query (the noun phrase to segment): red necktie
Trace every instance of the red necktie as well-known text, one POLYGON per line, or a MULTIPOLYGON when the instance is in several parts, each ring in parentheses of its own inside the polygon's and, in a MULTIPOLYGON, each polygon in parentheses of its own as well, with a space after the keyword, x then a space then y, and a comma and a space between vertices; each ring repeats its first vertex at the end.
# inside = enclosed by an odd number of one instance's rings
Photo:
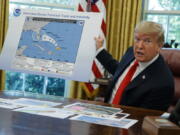
POLYGON ((119 102, 121 99, 123 92, 131 80, 131 79, 133 76, 135 72, 138 65, 138 63, 135 59, 135 61, 132 66, 131 66, 129 70, 122 81, 116 93, 112 102, 112 104, 119 104, 119 102))

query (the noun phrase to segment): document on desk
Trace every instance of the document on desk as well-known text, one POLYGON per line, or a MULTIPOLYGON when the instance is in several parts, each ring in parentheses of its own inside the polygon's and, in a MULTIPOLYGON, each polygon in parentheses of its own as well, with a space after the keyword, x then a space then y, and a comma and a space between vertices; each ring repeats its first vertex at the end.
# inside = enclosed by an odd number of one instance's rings
POLYGON ((0 98, 0 108, 14 109, 17 108, 22 107, 24 106, 20 105, 14 104, 15 103, 11 101, 13 100, 9 99, 0 98))
POLYGON ((118 120, 107 118, 100 118, 91 116, 83 115, 77 115, 79 116, 75 116, 69 119, 72 119, 70 120, 84 121, 84 122, 96 124, 109 126, 114 127, 123 128, 127 129, 136 123, 137 123, 137 120, 132 119, 128 119, 124 118, 126 119, 121 119, 120 121, 118 120))
POLYGON ((101 13, 86 12, 66 11, 45 10, 25 9, 20 9, 18 8, 14 10, 12 19, 10 19, 8 31, 6 37, 1 54, 0 59, 0 69, 27 73, 67 79, 88 82, 90 78, 91 73, 91 69, 96 52, 95 43, 94 37, 98 37, 101 27, 102 17, 101 13))
POLYGON ((13 110, 14 111, 22 112, 27 113, 38 115, 52 117, 56 118, 60 118, 63 119, 68 117, 74 115, 74 113, 69 111, 58 108, 44 107, 23 107, 25 108, 21 108, 13 110))
POLYGON ((95 116, 104 117, 108 115, 108 116, 117 114, 118 113, 122 112, 122 110, 123 109, 110 107, 98 105, 86 103, 77 102, 69 105, 64 106, 64 109, 69 110, 78 114, 82 114, 95 116))
POLYGON ((29 106, 44 107, 51 107, 63 104, 61 103, 59 103, 48 101, 39 100, 35 99, 24 98, 21 98, 13 100, 13 104, 18 105, 25 106, 29 106))

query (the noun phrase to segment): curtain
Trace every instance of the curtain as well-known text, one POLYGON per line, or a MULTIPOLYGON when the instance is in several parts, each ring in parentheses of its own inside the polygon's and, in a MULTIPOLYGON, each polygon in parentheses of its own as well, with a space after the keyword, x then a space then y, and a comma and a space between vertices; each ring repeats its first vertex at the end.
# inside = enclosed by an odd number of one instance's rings
POLYGON ((141 17, 142 4, 143 0, 109 0, 107 6, 107 34, 108 32, 107 41, 107 50, 112 54, 114 58, 118 60, 120 59, 127 49, 127 48, 133 44, 133 36, 135 25, 140 21, 141 17))
MULTIPOLYGON (((106 10, 107 16, 106 20, 107 24, 107 50, 112 54, 115 59, 120 59, 121 57, 127 49, 127 48, 133 44, 133 34, 135 26, 140 20, 141 18, 141 14, 142 4, 143 0, 107 0, 107 12, 106 10)), ((80 83, 73 81, 72 81, 70 98, 80 98, 87 99, 87 98, 83 90, 82 89, 81 83, 80 83)))
MULTIPOLYGON (((0 3, 0 51, 2 48, 5 37, 7 29, 8 22, 9 12, 9 0, 1 0, 0 3)), ((0 70, 0 90, 4 89, 5 79, 5 75, 4 71, 0 70)))
POLYGON ((80 82, 75 81, 71 81, 70 93, 69 98, 76 98, 80 99, 85 98, 83 99, 87 98, 83 96, 85 96, 85 93, 83 93, 82 83, 80 82))

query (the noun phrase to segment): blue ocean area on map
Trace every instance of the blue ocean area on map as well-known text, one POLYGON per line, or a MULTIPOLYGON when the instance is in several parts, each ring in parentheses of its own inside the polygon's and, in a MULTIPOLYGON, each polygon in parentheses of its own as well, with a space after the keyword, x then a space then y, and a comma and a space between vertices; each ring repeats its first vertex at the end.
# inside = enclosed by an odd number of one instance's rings
POLYGON ((23 29, 19 43, 17 51, 21 52, 21 56, 24 56, 37 59, 42 59, 56 61, 64 62, 75 63, 81 38, 81 36, 83 29, 83 25, 84 25, 82 21, 77 21, 76 23, 62 22, 47 22, 47 24, 37 30, 37 29, 23 29))

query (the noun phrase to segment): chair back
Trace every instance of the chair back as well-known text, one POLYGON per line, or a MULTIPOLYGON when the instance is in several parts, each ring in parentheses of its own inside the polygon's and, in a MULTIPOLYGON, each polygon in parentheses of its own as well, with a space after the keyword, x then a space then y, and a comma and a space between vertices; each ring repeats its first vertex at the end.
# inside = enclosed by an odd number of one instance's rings
POLYGON ((169 109, 168 108, 168 112, 171 112, 174 108, 180 98, 180 49, 166 48, 161 49, 161 52, 160 52, 162 56, 163 56, 165 61, 168 65, 173 74, 175 82, 175 93, 173 101, 169 109))

